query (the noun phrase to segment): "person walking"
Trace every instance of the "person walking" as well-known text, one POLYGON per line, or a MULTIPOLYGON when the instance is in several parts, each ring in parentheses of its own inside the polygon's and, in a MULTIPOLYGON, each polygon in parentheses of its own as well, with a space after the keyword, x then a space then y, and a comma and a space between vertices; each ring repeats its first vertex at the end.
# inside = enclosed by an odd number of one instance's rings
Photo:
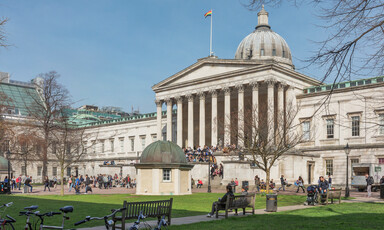
POLYGON ((301 176, 300 175, 297 181, 297 185, 298 187, 296 193, 298 193, 300 188, 302 189, 303 193, 305 193, 304 181, 303 180, 301 176))
POLYGON ((372 176, 370 176, 367 174, 364 176, 366 177, 367 187, 367 197, 370 198, 371 198, 371 194, 372 184, 374 184, 374 180, 372 176))
POLYGON ((260 193, 260 179, 257 174, 254 179, 256 188, 258 193, 259 191, 260 193))
POLYGON ((285 190, 285 182, 284 175, 281 175, 280 181, 281 183, 281 185, 278 190, 279 192, 282 188, 284 192, 285 190))
POLYGON ((89 178, 88 174, 86 174, 85 179, 85 194, 86 192, 86 195, 89 190, 92 194, 92 188, 90 186, 91 182, 92 183, 90 178, 89 178))
POLYGON ((21 190, 22 177, 21 176, 23 175, 20 175, 16 180, 18 188, 18 190, 21 190))
POLYGON ((45 176, 44 183, 44 190, 45 192, 47 187, 49 192, 50 192, 50 188, 48 176, 45 176))

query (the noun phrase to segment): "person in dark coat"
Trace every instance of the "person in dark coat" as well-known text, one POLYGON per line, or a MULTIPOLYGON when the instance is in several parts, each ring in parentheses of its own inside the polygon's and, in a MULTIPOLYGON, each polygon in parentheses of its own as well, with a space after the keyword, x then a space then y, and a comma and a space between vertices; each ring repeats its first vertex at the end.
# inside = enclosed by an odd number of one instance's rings
POLYGON ((226 186, 226 190, 227 192, 222 198, 215 202, 213 202, 211 212, 207 214, 207 217, 212 217, 216 210, 216 206, 217 204, 222 207, 225 206, 226 201, 231 197, 235 196, 234 195, 232 191, 232 187, 231 184, 229 184, 226 186))
POLYGON ((327 179, 326 181, 323 176, 320 177, 319 190, 321 194, 326 194, 328 190, 329 186, 327 179))

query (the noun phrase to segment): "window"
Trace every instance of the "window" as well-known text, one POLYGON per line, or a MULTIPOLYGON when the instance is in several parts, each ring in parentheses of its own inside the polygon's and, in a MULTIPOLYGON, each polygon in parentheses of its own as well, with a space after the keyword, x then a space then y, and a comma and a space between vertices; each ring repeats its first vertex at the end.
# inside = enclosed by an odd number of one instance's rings
POLYGON ((384 135, 384 114, 380 114, 379 117, 379 133, 380 135, 384 135))
POLYGON ((158 141, 157 140, 157 135, 156 134, 152 134, 151 136, 152 138, 152 142, 158 141))
POLYGON ((57 146, 55 142, 53 142, 52 145, 52 153, 55 154, 56 154, 57 150, 57 146))
POLYGON ((113 152, 114 152, 114 141, 112 138, 110 141, 110 151, 113 152))
POLYGON ((124 138, 119 138, 120 148, 120 152, 124 152, 124 138))
POLYGON ((43 167, 39 166, 37 168, 37 176, 41 176, 42 174, 42 168, 43 167))
POLYGON ((260 56, 264 56, 264 49, 261 49, 260 52, 260 56))
POLYGON ((68 142, 66 145, 66 152, 68 155, 72 154, 71 149, 71 143, 68 142))
POLYGON ((302 124, 303 136, 303 140, 308 141, 310 140, 310 121, 304 121, 302 124))
POLYGON ((36 149, 36 153, 39 154, 40 154, 41 150, 41 145, 40 144, 36 144, 35 149, 36 149))
POLYGON ((171 182, 171 169, 163 169, 163 182, 171 182))
POLYGON ((83 142, 83 151, 86 155, 87 153, 87 142, 83 142))
POLYGON ((273 49, 272 52, 272 56, 276 56, 276 49, 273 49))
POLYGON ((378 158, 379 164, 384 164, 384 158, 378 158))
POLYGON ((351 165, 354 164, 358 164, 359 163, 359 159, 357 158, 353 159, 351 159, 351 165))
POLYGON ((105 141, 103 140, 101 140, 101 153, 104 153, 105 149, 105 141))
POLYGON ((352 119, 352 136, 360 136, 360 116, 353 116, 351 117, 352 119))
POLYGON ((140 138, 142 150, 144 150, 146 143, 146 136, 141 136, 140 138))
POLYGON ((326 175, 333 175, 333 161, 331 158, 330 160, 326 160, 326 175))
POLYGON ((134 151, 135 147, 134 149, 134 143, 135 145, 134 141, 134 137, 131 137, 130 140, 131 151, 134 151))
POLYGON ((67 175, 68 177, 71 176, 71 167, 68 167, 67 170, 67 175))
POLYGON ((57 175, 57 167, 52 167, 52 175, 56 177, 57 175))
POLYGON ((327 138, 334 138, 334 119, 326 119, 327 127, 326 126, 327 130, 327 138))
POLYGON ((21 173, 22 175, 26 175, 26 168, 27 167, 23 166, 21 168, 21 173))
POLYGON ((282 53, 282 57, 285 58, 285 51, 283 49, 282 53))

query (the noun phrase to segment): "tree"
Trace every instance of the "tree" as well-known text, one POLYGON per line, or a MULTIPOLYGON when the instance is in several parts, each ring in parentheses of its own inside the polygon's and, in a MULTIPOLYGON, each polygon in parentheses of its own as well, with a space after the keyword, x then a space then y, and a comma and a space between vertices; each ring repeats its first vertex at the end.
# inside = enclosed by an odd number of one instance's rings
POLYGON ((74 125, 71 125, 67 118, 64 110, 65 108, 60 112, 60 117, 56 120, 57 124, 57 128, 51 132, 50 143, 51 141, 50 149, 52 154, 59 164, 60 166, 61 191, 60 194, 64 196, 64 173, 66 169, 74 163, 82 159, 86 153, 86 149, 91 146, 85 146, 84 142, 90 138, 89 134, 86 134, 85 129, 74 125))
MULTIPOLYGON (((318 42, 318 48, 313 56, 308 58, 307 62, 318 65, 326 69, 322 81, 325 81, 331 77, 334 83, 345 80, 350 80, 355 77, 362 75, 380 76, 384 74, 384 0, 351 0, 347 1, 343 0, 313 0, 305 2, 306 3, 310 2, 318 8, 319 12, 320 18, 324 23, 321 27, 325 29, 329 35, 325 40, 318 42)), ((249 0, 248 7, 253 10, 260 8, 262 4, 272 5, 277 6, 282 4, 283 0, 249 0)), ((303 0, 291 0, 287 1, 299 6, 304 3, 303 0)))
POLYGON ((41 146, 42 141, 38 136, 35 130, 34 131, 32 127, 22 126, 23 130, 21 131, 16 131, 16 133, 20 133, 15 135, 14 134, 15 140, 12 142, 14 143, 12 149, 13 154, 15 159, 21 160, 25 169, 24 173, 28 176, 27 168, 28 170, 28 163, 31 161, 35 160, 39 160, 40 155, 38 151, 38 147, 36 146, 41 146), (30 128, 31 130, 28 129, 30 128))
MULTIPOLYGON (((245 152, 251 155, 250 162, 265 172, 266 176, 267 194, 269 191, 270 171, 278 159, 282 157, 285 154, 293 150, 296 146, 302 142, 303 135, 298 128, 299 123, 296 116, 298 111, 299 111, 298 106, 293 104, 292 101, 287 101, 284 111, 277 111, 267 104, 261 105, 259 111, 256 107, 248 106, 244 108, 254 108, 244 112, 244 119, 242 122, 244 125, 232 127, 233 132, 237 133, 237 137, 245 152)), ((233 115, 237 121, 239 117, 238 114, 233 114, 233 115)))
POLYGON ((58 82, 60 76, 55 70, 47 73, 41 74, 35 79, 34 83, 38 93, 34 94, 27 91, 28 95, 32 98, 33 103, 27 107, 28 112, 35 123, 36 127, 38 130, 37 134, 41 135, 42 145, 42 150, 39 154, 43 164, 42 169, 42 177, 48 176, 47 175, 48 151, 50 147, 51 142, 50 138, 53 131, 58 128, 58 120, 62 110, 70 106, 69 94, 68 90, 58 82))
POLYGON ((6 23, 8 22, 8 18, 3 18, 1 19, 0 20, 0 47, 5 47, 9 46, 7 42, 6 35, 4 28, 6 23))

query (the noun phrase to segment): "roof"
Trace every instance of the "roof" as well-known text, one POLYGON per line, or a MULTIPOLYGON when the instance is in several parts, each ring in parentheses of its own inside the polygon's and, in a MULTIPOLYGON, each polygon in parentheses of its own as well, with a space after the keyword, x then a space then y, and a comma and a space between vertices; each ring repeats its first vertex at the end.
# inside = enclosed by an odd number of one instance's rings
POLYGON ((31 107, 35 103, 33 97, 39 97, 38 93, 34 87, 28 85, 24 85, 15 83, 6 83, 2 82, 0 85, 0 93, 4 94, 6 98, 6 102, 2 102, 4 106, 8 107, 8 113, 15 115, 28 116, 29 112, 28 107, 31 107))
POLYGON ((186 159, 185 154, 181 148, 176 144, 172 142, 168 141, 161 141, 159 140, 149 145, 144 149, 140 158, 140 163, 151 164, 187 164, 187 160, 186 159))

